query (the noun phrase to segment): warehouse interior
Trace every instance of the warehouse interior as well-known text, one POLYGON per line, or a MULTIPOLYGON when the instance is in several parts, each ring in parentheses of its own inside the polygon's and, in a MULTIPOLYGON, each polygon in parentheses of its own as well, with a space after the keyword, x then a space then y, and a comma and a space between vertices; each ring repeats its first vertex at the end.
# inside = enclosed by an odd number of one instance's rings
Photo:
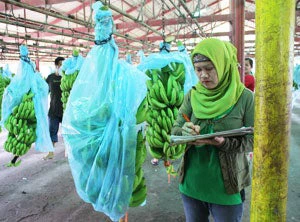
MULTIPOLYGON (((145 56, 155 53, 159 53, 159 44, 171 38, 171 51, 177 52, 177 42, 182 42, 189 54, 202 39, 212 37, 231 42, 236 46, 238 59, 240 66, 240 71, 244 70, 244 58, 249 57, 255 61, 256 53, 256 0, 100 0, 103 4, 107 5, 113 14, 114 30, 113 37, 119 49, 119 59, 124 60, 130 54, 134 67, 141 62, 141 53, 145 56)), ((29 52, 29 57, 34 63, 45 79, 54 69, 54 61, 56 57, 72 58, 73 49, 79 49, 82 56, 86 57, 95 44, 94 39, 94 26, 92 6, 96 0, 0 0, 0 66, 7 65, 12 72, 16 74, 20 58, 20 45, 27 45, 29 52)), ((44 161, 45 154, 35 151, 33 147, 22 159, 22 167, 10 168, 6 167, 12 156, 3 149, 7 134, 4 130, 0 134, 0 221, 29 221, 54 222, 67 221, 76 222, 91 221, 111 222, 110 218, 103 213, 95 211, 91 205, 83 201, 77 194, 65 149, 64 139, 60 128, 54 159, 44 161)), ((144 206, 128 209, 128 222, 148 221, 165 222, 173 221, 184 222, 185 220, 181 197, 178 191, 178 180, 172 177, 170 184, 162 161, 155 167, 150 162, 152 158, 148 152, 144 167, 148 190, 147 202, 144 206)), ((291 127, 289 161, 287 214, 286 221, 291 222, 300 221, 300 179, 299 163, 300 147, 299 135, 300 131, 300 90, 291 89, 291 127)), ((294 51, 293 66, 300 64, 300 0, 295 0, 295 28, 293 32, 294 45, 290 47, 294 51)), ((246 200, 244 208, 243 222, 250 222, 251 187, 246 189, 246 200)), ((175 160, 173 166, 178 167, 181 161, 175 160)), ((243 75, 241 71, 241 80, 243 75)))

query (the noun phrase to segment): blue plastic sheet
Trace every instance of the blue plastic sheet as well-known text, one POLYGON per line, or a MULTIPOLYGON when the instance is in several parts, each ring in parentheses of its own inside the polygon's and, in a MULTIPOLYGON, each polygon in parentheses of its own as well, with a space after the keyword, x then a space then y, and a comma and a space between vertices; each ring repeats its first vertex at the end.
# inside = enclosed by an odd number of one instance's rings
POLYGON ((79 55, 77 56, 73 56, 63 61, 62 68, 62 69, 65 73, 67 75, 73 74, 75 71, 80 70, 81 67, 84 61, 84 60, 83 56, 79 55))
POLYGON ((10 78, 11 80, 12 76, 12 73, 9 69, 9 67, 7 63, 3 68, 2 76, 5 77, 10 78))
POLYGON ((144 60, 145 56, 143 50, 139 50, 137 53, 137 54, 140 58, 140 63, 144 60))
POLYGON ((35 72, 35 65, 28 57, 28 50, 26 46, 22 45, 20 48, 20 53, 21 57, 17 72, 14 78, 12 78, 11 83, 7 87, 4 92, 2 103, 2 114, 1 125, 3 126, 6 120, 12 112, 13 108, 18 105, 19 105, 22 99, 23 95, 27 93, 31 90, 34 94, 33 100, 36 117, 37 121, 37 125, 36 132, 37 138, 35 142, 35 149, 41 152, 45 152, 54 151, 53 146, 50 138, 49 129, 48 119, 47 115, 48 99, 48 86, 42 77, 40 73, 35 72))
POLYGON ((294 68, 293 79, 296 84, 298 84, 299 87, 300 85, 300 65, 296 65, 294 68))
POLYGON ((187 53, 177 52, 172 52, 168 53, 164 50, 159 53, 155 53, 151 54, 144 59, 137 67, 140 70, 144 72, 149 69, 156 69, 165 67, 167 65, 172 62, 183 63, 185 68, 185 75, 184 92, 187 93, 191 88, 193 86, 198 82, 197 76, 196 76, 193 65, 189 56, 187 53))
POLYGON ((102 3, 97 1, 93 6, 96 22, 97 31, 104 35, 95 34, 97 40, 100 44, 93 47, 86 57, 71 91, 63 119, 62 130, 65 143, 67 147, 69 163, 78 195, 86 202, 91 203, 96 211, 104 212, 114 221, 118 221, 127 211, 132 192, 135 173, 136 131, 136 110, 146 94, 146 87, 145 82, 147 78, 144 74, 125 61, 118 61, 118 48, 111 36, 112 30, 112 18, 108 11, 100 10, 102 3))
POLYGON ((126 62, 128 62, 130 64, 132 64, 132 61, 131 54, 129 53, 126 54, 126 60, 125 58, 126 62))

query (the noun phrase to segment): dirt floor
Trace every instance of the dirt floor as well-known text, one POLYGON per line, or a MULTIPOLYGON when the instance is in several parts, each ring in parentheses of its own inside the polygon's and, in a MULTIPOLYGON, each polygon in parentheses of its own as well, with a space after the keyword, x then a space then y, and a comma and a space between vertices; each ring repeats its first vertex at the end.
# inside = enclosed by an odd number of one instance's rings
MULTIPOLYGON (((104 214, 94 211, 91 205, 83 202, 79 197, 76 192, 67 159, 64 155, 64 146, 62 137, 59 138, 59 142, 56 148, 54 160, 43 161, 42 158, 45 154, 36 152, 33 148, 22 158, 22 162, 20 166, 15 168, 8 168, 4 165, 8 163, 12 156, 3 150, 3 144, 6 138, 6 133, 2 132, 0 135, 0 222, 69 222, 102 222, 111 221, 104 214)), ((169 185, 167 181, 167 176, 162 162, 157 166, 152 166, 150 162, 150 155, 143 166, 148 188, 148 194, 146 206, 128 209, 128 222, 181 222, 185 221, 181 199, 178 190, 178 184, 176 179, 172 179, 169 185)), ((287 211, 287 222, 300 221, 300 160, 300 98, 298 98, 293 108, 290 159, 288 204, 287 211)), ((245 203, 245 209, 243 222, 249 221, 249 213, 250 197, 251 187, 246 192, 247 199, 245 203)), ((174 165, 179 165, 177 160, 174 165)))

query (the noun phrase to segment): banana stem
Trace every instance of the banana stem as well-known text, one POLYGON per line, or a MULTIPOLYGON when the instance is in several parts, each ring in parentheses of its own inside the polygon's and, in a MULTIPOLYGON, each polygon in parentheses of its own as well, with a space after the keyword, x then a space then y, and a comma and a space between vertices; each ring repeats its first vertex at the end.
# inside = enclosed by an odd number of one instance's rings
POLYGON ((12 165, 13 163, 14 165, 17 160, 19 156, 15 155, 17 156, 13 156, 15 157, 11 160, 12 165))
POLYGON ((128 212, 126 212, 124 217, 119 220, 119 222, 128 222, 128 212))

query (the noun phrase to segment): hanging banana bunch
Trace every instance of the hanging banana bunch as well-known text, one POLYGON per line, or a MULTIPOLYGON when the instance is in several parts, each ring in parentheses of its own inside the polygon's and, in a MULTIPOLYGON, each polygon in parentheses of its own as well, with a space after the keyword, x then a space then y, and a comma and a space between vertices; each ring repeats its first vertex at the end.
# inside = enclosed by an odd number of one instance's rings
POLYGON ((34 94, 30 91, 23 96, 21 103, 13 108, 13 111, 10 116, 6 120, 4 125, 6 129, 7 129, 9 133, 6 141, 4 144, 4 149, 8 152, 12 153, 16 156, 21 156, 27 153, 30 148, 32 143, 36 141, 36 119, 34 107, 33 98, 34 94))
POLYGON ((146 131, 146 139, 149 145, 149 153, 155 158, 164 160, 168 175, 169 174, 175 174, 173 167, 168 160, 174 160, 180 158, 185 149, 185 145, 170 146, 170 136, 172 127, 178 114, 178 110, 184 99, 184 89, 183 89, 185 78, 185 69, 183 63, 175 63, 173 62, 168 65, 160 69, 155 69, 147 70, 146 73, 151 79, 146 82, 148 91, 147 98, 149 108, 147 118, 148 127, 146 131))
POLYGON ((142 130, 139 130, 137 134, 136 158, 135 161, 135 177, 133 187, 133 191, 132 196, 130 200, 129 206, 131 207, 135 207, 139 206, 146 200, 147 192, 147 186, 146 188, 144 173, 142 167, 147 155, 146 145, 145 144, 145 140, 143 136, 142 130))
MULTIPOLYGON (((10 83, 10 79, 6 77, 2 76, 2 74, 0 74, 0 118, 1 120, 1 115, 2 111, 1 110, 3 94, 5 89, 9 84, 10 83)), ((1 131, 1 126, 0 128, 0 133, 1 131)))
POLYGON ((66 75, 64 71, 62 72, 62 76, 61 83, 60 87, 62 91, 62 98, 61 98, 63 105, 63 110, 65 110, 69 95, 70 95, 70 92, 75 81, 79 72, 79 70, 77 70, 72 74, 66 75))

